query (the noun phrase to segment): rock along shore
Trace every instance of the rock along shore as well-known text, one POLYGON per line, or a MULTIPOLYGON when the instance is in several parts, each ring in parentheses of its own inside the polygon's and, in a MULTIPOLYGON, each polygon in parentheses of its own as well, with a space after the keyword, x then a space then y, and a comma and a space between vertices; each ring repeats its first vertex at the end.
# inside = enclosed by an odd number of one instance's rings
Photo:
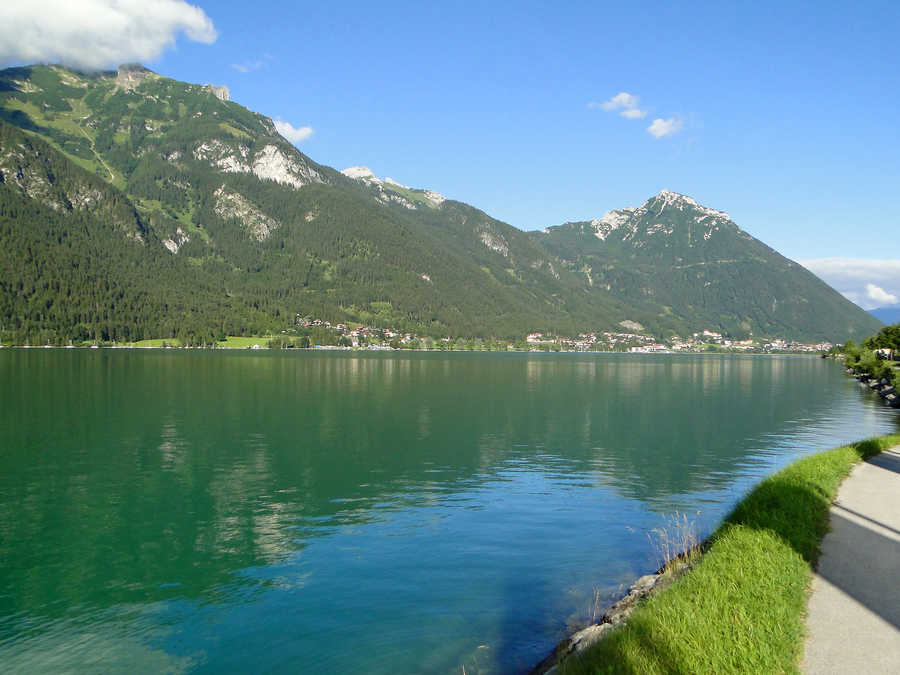
POLYGON ((625 596, 608 608, 599 621, 580 630, 561 641, 546 658, 529 671, 529 675, 555 675, 558 671, 557 666, 568 658, 580 654, 605 637, 610 631, 624 623, 639 604, 650 596, 663 590, 691 568, 698 555, 706 549, 706 542, 681 554, 662 567, 655 573, 642 576, 631 586, 625 596))

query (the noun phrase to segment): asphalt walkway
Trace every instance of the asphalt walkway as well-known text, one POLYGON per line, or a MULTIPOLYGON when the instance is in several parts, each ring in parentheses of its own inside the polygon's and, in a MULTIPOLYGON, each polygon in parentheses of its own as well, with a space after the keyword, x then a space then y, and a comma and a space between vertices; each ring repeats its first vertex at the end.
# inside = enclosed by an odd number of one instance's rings
POLYGON ((819 566, 813 580, 807 620, 808 637, 806 641, 803 671, 810 674, 831 673, 850 673, 857 675, 876 673, 900 674, 900 445, 856 466, 841 486, 830 513, 831 532, 824 538, 819 566))

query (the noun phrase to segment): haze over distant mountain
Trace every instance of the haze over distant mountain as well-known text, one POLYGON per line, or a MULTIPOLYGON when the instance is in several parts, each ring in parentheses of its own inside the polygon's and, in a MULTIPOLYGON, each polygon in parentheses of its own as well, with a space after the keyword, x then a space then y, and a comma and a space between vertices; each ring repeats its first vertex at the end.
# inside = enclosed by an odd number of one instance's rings
POLYGON ((227 88, 178 82, 133 65, 115 72, 84 74, 51 65, 0 70, 0 340, 133 339, 182 335, 213 336, 285 329, 298 313, 336 321, 356 321, 435 335, 519 337, 533 329, 570 335, 637 322, 659 337, 711 328, 737 336, 749 333, 809 340, 862 338, 878 330, 878 322, 803 269, 741 231, 725 214, 699 206, 692 199, 664 191, 639 208, 614 211, 594 222, 570 223, 531 235, 431 190, 410 188, 358 166, 340 172, 314 162, 282 137, 271 120, 230 101, 227 88))
POLYGON ((874 309, 868 310, 870 314, 878 319, 885 324, 890 325, 900 323, 900 305, 876 308, 874 309))

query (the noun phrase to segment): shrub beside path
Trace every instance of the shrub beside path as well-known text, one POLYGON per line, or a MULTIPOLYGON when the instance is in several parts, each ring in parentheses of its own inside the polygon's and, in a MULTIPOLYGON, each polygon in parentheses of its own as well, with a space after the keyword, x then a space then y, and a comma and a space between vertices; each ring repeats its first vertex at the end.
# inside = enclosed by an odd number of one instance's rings
POLYGON ((856 675, 875 673, 900 673, 900 445, 856 465, 840 488, 830 511, 831 530, 823 542, 808 607, 807 630, 803 671, 815 675, 822 673, 852 673, 856 675))

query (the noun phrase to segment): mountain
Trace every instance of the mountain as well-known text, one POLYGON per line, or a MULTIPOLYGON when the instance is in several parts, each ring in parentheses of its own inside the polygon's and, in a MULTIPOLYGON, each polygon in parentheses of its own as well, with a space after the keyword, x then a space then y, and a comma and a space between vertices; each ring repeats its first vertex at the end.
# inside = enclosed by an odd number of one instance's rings
POLYGON ((891 325, 900 323, 900 306, 892 306, 890 307, 884 307, 868 310, 870 314, 882 322, 887 325, 891 325))
POLYGON ((636 320, 658 332, 684 334, 703 326, 713 326, 732 336, 763 335, 793 335, 815 340, 867 336, 878 330, 879 323, 797 263, 787 259, 736 226, 727 213, 702 206, 687 196, 664 190, 637 208, 629 207, 608 212, 600 219, 551 227, 533 234, 537 242, 564 261, 571 270, 582 272, 592 286, 633 307, 636 320))
POLYGON ((178 82, 133 65, 108 73, 80 73, 51 65, 0 71, 0 217, 1 247, 9 260, 4 285, 2 339, 136 339, 180 333, 207 336, 288 328, 297 314, 336 321, 357 321, 435 335, 520 336, 533 329, 571 334, 583 326, 613 325, 627 310, 614 301, 588 293, 581 276, 570 272, 523 232, 462 203, 393 182, 352 178, 314 162, 280 136, 271 120, 228 100, 222 88, 178 82), (92 300, 94 291, 65 282, 75 261, 79 271, 102 264, 105 285, 155 300, 137 318, 135 305, 92 300), (130 213, 131 225, 112 231, 104 215, 77 206, 86 185, 95 190, 94 203, 120 205, 130 213), (40 273, 14 264, 22 255, 42 260, 40 273), (107 260, 97 262, 96 248, 109 250, 107 260), (112 260, 141 260, 116 269, 112 260), (60 231, 70 239, 52 243, 60 231))
POLYGON ((612 212, 600 220, 551 228, 544 234, 529 234, 431 190, 407 187, 359 166, 340 172, 311 160, 278 134, 272 121, 231 101, 225 87, 178 82, 132 64, 114 72, 82 73, 51 65, 0 70, 0 341, 128 340, 176 336, 191 340, 286 329, 297 315, 394 327, 429 335, 519 337, 533 330, 570 335, 637 322, 658 335, 708 328, 796 338, 865 337, 879 325, 802 269, 738 230, 726 217, 710 215, 688 199, 664 192, 639 209, 612 212))

